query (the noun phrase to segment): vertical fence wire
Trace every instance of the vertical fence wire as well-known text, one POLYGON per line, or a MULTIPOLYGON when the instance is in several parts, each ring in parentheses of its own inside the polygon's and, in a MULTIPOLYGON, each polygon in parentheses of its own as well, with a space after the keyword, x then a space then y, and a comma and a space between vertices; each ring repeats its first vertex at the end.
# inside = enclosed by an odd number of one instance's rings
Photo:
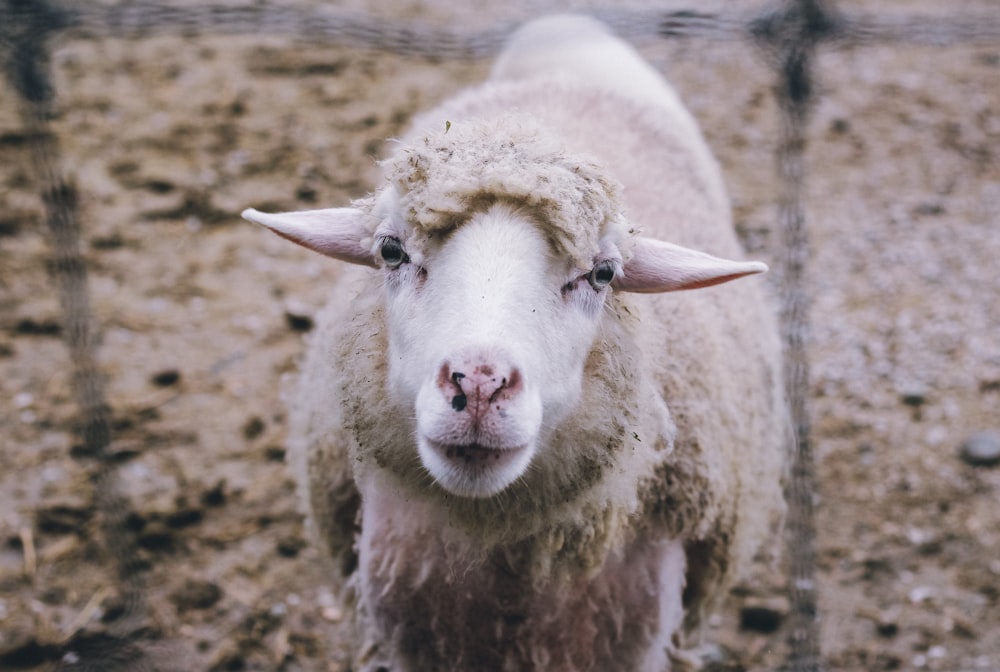
POLYGON ((794 59, 787 63, 785 86, 780 94, 783 115, 777 160, 779 173, 782 181, 778 215, 784 251, 781 299, 781 318, 785 352, 785 381, 794 432, 790 477, 787 489, 786 555, 788 559, 790 612, 788 631, 789 652, 786 669, 790 672, 806 672, 820 669, 819 629, 815 572, 816 539, 814 501, 816 482, 809 407, 809 364, 807 348, 810 303, 806 287, 809 238, 802 201, 802 193, 805 182, 805 133, 809 101, 796 99, 791 88, 794 69, 807 66, 808 54, 788 54, 794 59))
POLYGON ((790 612, 787 630, 789 647, 785 667, 788 672, 817 672, 822 669, 815 569, 816 563, 816 536, 814 502, 816 484, 809 406, 809 363, 808 350, 810 300, 807 286, 809 239, 803 200, 806 178, 807 125, 815 99, 813 64, 816 50, 822 40, 832 38, 840 23, 822 0, 788 0, 783 7, 757 20, 751 28, 753 35, 769 56, 778 78, 775 90, 782 117, 776 155, 780 184, 778 219, 782 243, 781 290, 781 325, 785 351, 785 387, 789 402, 793 428, 791 470, 786 492, 788 503, 786 531, 790 612))
POLYGON ((88 288, 88 274, 82 247, 76 188, 61 172, 58 142, 50 122, 54 115, 55 92, 50 75, 48 38, 66 24, 59 10, 42 2, 33 2, 30 12, 22 12, 17 26, 8 25, 4 35, 6 79, 19 96, 21 121, 30 139, 31 162, 43 205, 45 229, 48 246, 48 270, 58 295, 62 314, 64 339, 70 354, 73 392, 78 410, 75 427, 79 444, 74 452, 94 461, 90 476, 93 500, 100 519, 102 538, 110 564, 116 568, 118 585, 124 613, 115 623, 116 634, 127 635, 143 621, 146 609, 136 540, 128 525, 129 505, 119 486, 117 467, 110 455, 111 431, 111 410, 106 401, 105 380, 98 363, 88 288))

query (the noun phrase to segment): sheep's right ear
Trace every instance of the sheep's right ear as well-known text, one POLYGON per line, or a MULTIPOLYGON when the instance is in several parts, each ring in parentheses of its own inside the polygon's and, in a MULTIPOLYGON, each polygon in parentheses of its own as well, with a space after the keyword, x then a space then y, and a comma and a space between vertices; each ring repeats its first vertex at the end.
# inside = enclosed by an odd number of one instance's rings
POLYGON ((260 212, 254 209, 247 209, 242 212, 242 218, 263 225, 282 237, 321 254, 350 263, 377 267, 371 248, 372 235, 365 225, 366 217, 362 210, 354 208, 333 208, 270 214, 260 212))

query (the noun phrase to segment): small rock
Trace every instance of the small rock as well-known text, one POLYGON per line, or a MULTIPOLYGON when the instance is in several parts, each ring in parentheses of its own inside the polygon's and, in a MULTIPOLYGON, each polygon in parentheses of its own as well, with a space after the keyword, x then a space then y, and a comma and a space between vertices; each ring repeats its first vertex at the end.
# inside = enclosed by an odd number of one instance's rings
POLYGON ((1000 432, 986 430, 973 435, 962 444, 960 451, 961 458, 967 463, 973 466, 992 466, 1000 464, 1000 432))
POLYGON ((342 610, 335 606, 330 606, 328 607, 324 607, 321 612, 323 618, 328 621, 334 623, 340 622, 343 618, 343 614, 342 610))
POLYGON ((227 499, 226 490, 226 483, 225 479, 220 479, 212 488, 201 494, 201 504, 207 507, 218 507, 224 505, 227 499))
POLYGON ((916 385, 899 390, 901 403, 911 407, 918 408, 926 403, 927 399, 927 392, 923 387, 916 385))
POLYGON ((224 591, 215 583, 203 580, 187 579, 184 584, 171 594, 170 598, 180 612, 192 609, 205 609, 211 607, 221 599, 224 591))
POLYGON ((264 452, 265 459, 269 461, 280 462, 284 461, 286 453, 286 449, 282 446, 273 444, 265 447, 264 452))
POLYGON ((165 552, 173 549, 175 545, 175 534, 160 521, 155 521, 144 526, 138 537, 138 543, 141 548, 155 552, 165 552))
POLYGON ((288 327, 293 331, 305 333, 312 330, 314 326, 314 319, 305 306, 295 302, 289 302, 285 307, 285 317, 288 327))
POLYGON ((989 66, 996 66, 1000 65, 1000 54, 996 53, 985 53, 979 55, 977 59, 981 64, 989 66))
POLYGON ((934 594, 933 589, 927 586, 917 586, 910 590, 908 596, 911 603, 916 604, 920 604, 929 600, 934 594))
POLYGON ((712 643, 702 645, 698 650, 699 657, 703 665, 708 668, 716 667, 724 669, 727 663, 732 657, 722 646, 712 643))
POLYGON ((830 123, 830 130, 833 134, 840 135, 845 134, 851 130, 851 125, 849 119, 837 118, 830 123))
POLYGON ((167 387, 175 385, 180 381, 181 375, 179 370, 171 368, 162 370, 153 374, 150 379, 150 382, 157 387, 167 387))
POLYGON ((317 201, 318 193, 316 189, 308 185, 302 185, 297 189, 296 194, 297 198, 302 201, 308 203, 314 203, 317 201))
POLYGON ((899 630, 898 624, 894 618, 882 617, 876 624, 876 631, 879 636, 885 638, 893 638, 898 634, 899 630))
POLYGON ((252 440, 260 436, 264 431, 266 426, 263 420, 258 416, 251 416, 244 424, 242 429, 244 436, 247 440, 252 440))
POLYGON ((945 208, 941 203, 933 202, 926 202, 918 205, 915 210, 918 215, 931 216, 937 216, 945 213, 945 208))
POLYGON ((165 521, 166 525, 171 528, 177 529, 194 525, 202 522, 204 515, 203 510, 193 507, 182 507, 167 514, 165 521))
POLYGON ((772 633, 779 629, 789 611, 789 605, 785 598, 749 600, 743 606, 740 613, 740 629, 764 633, 772 633))
POLYGON ((299 553, 306 545, 306 541, 298 537, 286 537, 279 540, 276 547, 279 554, 284 557, 296 557, 299 553))
POLYGON ((15 332, 20 335, 37 336, 59 336, 62 332, 62 325, 53 319, 45 319, 37 320, 31 317, 27 317, 18 321, 15 326, 15 332))
POLYGON ((125 246, 125 240, 118 232, 114 232, 106 236, 97 236, 91 239, 90 243, 92 248, 96 250, 116 250, 125 246))

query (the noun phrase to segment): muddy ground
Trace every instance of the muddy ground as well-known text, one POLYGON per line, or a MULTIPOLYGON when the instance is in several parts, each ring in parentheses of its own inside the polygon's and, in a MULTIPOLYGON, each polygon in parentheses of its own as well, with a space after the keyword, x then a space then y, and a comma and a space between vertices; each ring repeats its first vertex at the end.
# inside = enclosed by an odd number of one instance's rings
MULTIPOLYGON (((306 538, 282 456, 286 414, 278 392, 291 374, 336 265, 270 236, 237 218, 241 208, 290 209, 344 204, 371 189, 385 138, 400 134, 413 114, 485 75, 488 62, 443 62, 266 37, 202 36, 125 39, 66 38, 54 46, 59 111, 54 121, 65 171, 77 185, 94 322, 113 420, 117 475, 141 549, 148 648, 166 670, 339 670, 341 610, 323 577, 330 570, 306 538)), ((818 60, 820 101, 809 124, 807 213, 812 237, 811 403, 818 476, 818 554, 823 655, 834 670, 1000 670, 1000 467, 973 467, 958 457, 962 442, 976 432, 1000 426, 1000 44, 940 47, 895 44, 828 51, 818 60)), ((75 658, 59 647, 72 637, 92 642, 115 626, 124 606, 93 501, 94 461, 75 450, 75 405, 61 309, 46 268, 48 252, 35 177, 14 94, 4 87, 0 108, 0 668, 42 670, 75 658)), ((755 258, 781 262, 774 155, 779 126, 770 71, 748 44, 644 41, 638 46, 672 80, 697 116, 724 168, 740 232, 755 258)), ((782 661, 784 634, 758 619, 753 630, 739 627, 743 608, 764 603, 782 613, 779 577, 764 570, 738 589, 707 631, 727 669, 771 670, 782 661)), ((439 4, 414 2, 375 8, 453 28, 487 19, 466 9, 467 23, 451 22, 439 4)), ((504 11, 527 17, 540 3, 519 2, 504 11)))

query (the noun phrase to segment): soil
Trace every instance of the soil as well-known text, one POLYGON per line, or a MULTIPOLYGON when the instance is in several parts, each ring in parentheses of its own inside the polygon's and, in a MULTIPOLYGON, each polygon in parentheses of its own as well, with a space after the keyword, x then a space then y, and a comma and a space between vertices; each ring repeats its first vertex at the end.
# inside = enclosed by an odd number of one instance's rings
MULTIPOLYGON (((324 576, 333 571, 305 536, 294 488, 283 463, 286 411, 280 398, 337 265, 255 229, 237 216, 244 207, 277 210, 340 205, 369 192, 378 176, 375 161, 415 113, 487 74, 487 61, 456 62, 305 43, 286 38, 201 35, 119 39, 70 36, 53 44, 58 110, 54 122, 64 171, 77 186, 93 321, 112 419, 116 475, 140 549, 144 637, 117 649, 125 659, 140 651, 160 670, 342 670, 342 609, 324 576)), ((825 50, 817 62, 818 103, 809 122, 807 216, 811 234, 811 412, 817 471, 818 572, 823 656, 831 670, 1000 670, 1000 467, 967 464, 958 453, 968 436, 1000 426, 1000 44, 945 46, 892 44, 825 50)), ((6 88, 0 106, 0 424, 0 669, 76 669, 111 639, 126 607, 94 499, 98 463, 79 452, 71 362, 62 338, 67 327, 50 276, 42 206, 15 94, 6 88)), ((752 255, 780 267, 783 252, 775 209, 780 192, 774 158, 780 123, 768 64, 749 44, 693 41, 638 43, 688 102, 724 168, 740 233, 752 255)), ((711 622, 705 636, 719 669, 773 670, 783 661, 787 608, 779 570, 759 566, 711 622)), ((415 2, 372 9, 448 27, 488 24, 486 13, 463 10, 468 23, 454 22, 440 4, 415 2)), ((524 1, 494 11, 493 18, 525 17, 536 4, 524 1)), ((879 2, 853 2, 851 8, 879 10, 879 2)), ((968 2, 963 10, 988 10, 989 3, 968 2)), ((939 12, 932 2, 906 5, 939 12)))

